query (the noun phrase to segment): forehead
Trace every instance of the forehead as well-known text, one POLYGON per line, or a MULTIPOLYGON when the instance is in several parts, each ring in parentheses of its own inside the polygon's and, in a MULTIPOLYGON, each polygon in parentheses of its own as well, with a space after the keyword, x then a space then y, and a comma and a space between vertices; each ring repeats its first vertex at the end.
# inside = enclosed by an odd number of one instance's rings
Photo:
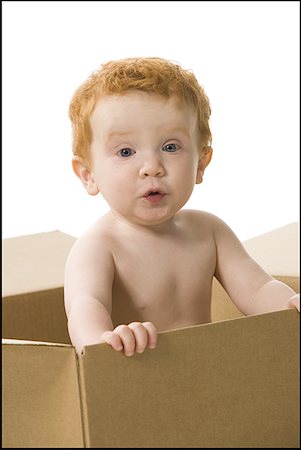
POLYGON ((122 131, 127 132, 134 131, 143 127, 159 129, 174 128, 179 127, 184 128, 188 132, 195 130, 197 119, 197 115, 194 108, 186 103, 181 101, 175 96, 166 99, 155 94, 136 91, 122 95, 113 95, 102 98, 97 104, 91 116, 90 121, 93 132, 109 134, 115 131, 122 131))

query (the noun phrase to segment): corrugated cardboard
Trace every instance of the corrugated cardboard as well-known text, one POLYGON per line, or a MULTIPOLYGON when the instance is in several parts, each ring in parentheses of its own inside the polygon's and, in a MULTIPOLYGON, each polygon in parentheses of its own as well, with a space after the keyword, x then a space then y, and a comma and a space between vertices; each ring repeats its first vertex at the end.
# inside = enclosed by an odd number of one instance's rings
POLYGON ((70 343, 67 327, 67 321, 64 308, 63 295, 64 271, 66 260, 72 246, 77 239, 59 231, 49 232, 7 239, 3 239, 2 262, 2 278, 3 282, 2 299, 2 336, 7 338, 37 340, 48 342, 70 343))
MULTIPOLYGON (((85 347, 85 355, 78 357, 69 340, 63 303, 63 274, 66 257, 75 239, 60 232, 54 232, 3 240, 3 337, 13 339, 3 344, 3 419, 3 448, 100 448, 193 447, 198 448, 229 447, 299 447, 299 313, 293 310, 243 317, 227 297, 224 291, 215 282, 212 311, 213 319, 219 322, 160 333, 157 349, 127 358, 103 344, 85 347)), ((283 274, 291 283, 298 283, 297 272, 283 274)))
POLYGON ((297 448, 299 443, 299 313, 295 310, 288 310, 159 333, 158 348, 127 358, 102 344, 86 347, 85 354, 77 359, 73 347, 41 346, 14 344, 3 344, 3 446, 11 448, 58 447, 122 448, 186 448, 263 448, 297 448))
POLYGON ((15 341, 14 345, 10 343, 2 346, 2 362, 3 366, 2 377, 3 392, 2 397, 2 427, 3 431, 2 444, 4 448, 40 448, 47 447, 64 448, 83 447, 83 436, 77 366, 74 349, 70 346, 39 344, 32 342, 15 341))

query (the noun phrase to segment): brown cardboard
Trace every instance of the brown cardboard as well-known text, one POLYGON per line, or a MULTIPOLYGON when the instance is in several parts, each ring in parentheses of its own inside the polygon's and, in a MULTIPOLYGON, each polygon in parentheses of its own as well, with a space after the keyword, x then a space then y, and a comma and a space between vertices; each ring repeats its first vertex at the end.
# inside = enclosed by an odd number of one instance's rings
MULTIPOLYGON (((57 231, 3 240, 3 336, 13 341, 4 340, 2 353, 3 359, 3 418, 3 448, 28 448, 179 447, 233 447, 299 447, 299 313, 295 310, 245 317, 240 313, 215 279, 213 286, 212 315, 214 323, 160 333, 157 349, 127 358, 103 344, 86 347, 84 356, 78 357, 70 344, 63 302, 63 277, 65 261, 75 238, 57 231)), ((274 276, 286 282, 298 291, 299 278, 295 260, 293 267, 279 268, 279 276, 271 261, 277 259, 277 248, 263 243, 273 241, 271 235, 277 234, 277 241, 290 239, 290 244, 281 246, 281 253, 294 251, 297 246, 297 228, 294 224, 259 237, 262 245, 256 246, 256 240, 244 243, 249 253, 261 263, 274 276)), ((290 258, 283 255, 283 264, 290 258)))
POLYGON ((59 231, 49 232, 7 239, 3 239, 2 264, 2 336, 8 338, 38 340, 47 342, 70 343, 63 300, 64 265, 69 252, 76 239, 73 237, 59 231), (36 323, 34 328, 31 324, 36 323))
POLYGON ((3 446, 11 448, 53 447, 124 448, 170 447, 213 448, 261 447, 266 448, 299 448, 299 313, 294 309, 191 327, 160 333, 157 348, 128 358, 103 344, 86 347, 84 355, 77 358, 72 346, 55 346, 6 343, 3 347, 3 446))
POLYGON ((269 232, 245 241, 244 246, 249 253, 268 273, 286 277, 298 277, 300 272, 299 261, 299 223, 292 223, 269 232))
POLYGON ((3 432, 2 439, 2 447, 13 448, 38 448, 49 447, 64 448, 83 447, 83 437, 82 432, 80 399, 77 372, 77 365, 74 348, 70 346, 48 345, 36 345, 32 342, 23 343, 15 340, 15 344, 2 345, 2 384, 3 388, 2 401, 3 410, 2 423, 3 432))
POLYGON ((85 356, 80 361, 84 376, 88 423, 92 423, 89 433, 91 447, 191 447, 285 447, 298 445, 298 382, 299 352, 297 339, 299 316, 295 310, 252 317, 160 333, 158 349, 128 359, 102 345, 87 347, 85 356))

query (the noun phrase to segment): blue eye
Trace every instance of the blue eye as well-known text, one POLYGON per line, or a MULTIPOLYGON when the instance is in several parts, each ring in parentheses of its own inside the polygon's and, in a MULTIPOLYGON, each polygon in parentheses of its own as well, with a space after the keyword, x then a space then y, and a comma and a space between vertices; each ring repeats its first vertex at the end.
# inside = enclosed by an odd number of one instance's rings
POLYGON ((172 144, 168 144, 163 147, 162 150, 168 152, 175 152, 177 151, 179 146, 177 145, 179 144, 170 143, 172 144))
POLYGON ((125 149, 120 150, 118 153, 119 156, 123 157, 127 157, 131 156, 135 153, 132 149, 128 148, 123 148, 125 149))

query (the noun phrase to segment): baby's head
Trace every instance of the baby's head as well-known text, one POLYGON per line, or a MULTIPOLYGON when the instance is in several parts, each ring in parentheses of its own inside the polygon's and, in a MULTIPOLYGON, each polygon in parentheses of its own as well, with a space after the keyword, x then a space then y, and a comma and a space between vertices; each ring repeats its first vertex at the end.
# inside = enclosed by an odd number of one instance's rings
POLYGON ((152 57, 144 58, 129 58, 105 63, 86 80, 76 91, 70 103, 69 114, 72 123, 73 133, 73 151, 74 155, 89 163, 90 157, 90 146, 92 142, 92 133, 90 119, 96 105, 102 98, 112 95, 123 95, 135 91, 140 91, 157 95, 167 99, 173 96, 194 108, 197 119, 201 148, 211 147, 212 138, 209 124, 209 120, 211 111, 209 101, 204 91, 191 71, 182 69, 179 65, 164 59, 152 57))

